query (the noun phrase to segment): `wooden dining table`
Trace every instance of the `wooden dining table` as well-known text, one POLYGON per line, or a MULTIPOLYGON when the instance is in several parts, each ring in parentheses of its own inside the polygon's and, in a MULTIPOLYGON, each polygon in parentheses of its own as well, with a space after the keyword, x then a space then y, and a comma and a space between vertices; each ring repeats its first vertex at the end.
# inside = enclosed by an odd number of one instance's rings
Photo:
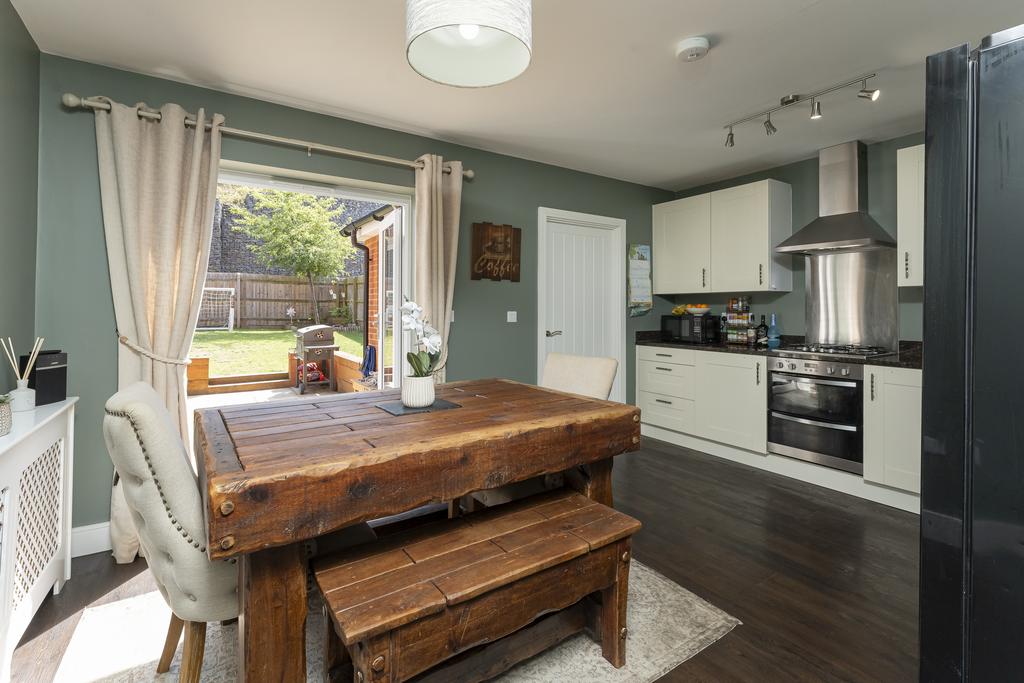
POLYGON ((208 538, 210 560, 235 560, 239 566, 240 619, 239 678, 251 681, 305 681, 305 624, 307 612, 307 570, 303 542, 354 524, 400 513, 431 503, 452 502, 469 493, 549 474, 564 473, 566 484, 604 505, 612 505, 611 468, 613 456, 638 449, 640 441, 639 410, 633 406, 588 398, 503 379, 486 379, 443 384, 437 386, 437 400, 455 404, 447 408, 401 415, 399 391, 334 394, 195 411, 195 444, 208 538))

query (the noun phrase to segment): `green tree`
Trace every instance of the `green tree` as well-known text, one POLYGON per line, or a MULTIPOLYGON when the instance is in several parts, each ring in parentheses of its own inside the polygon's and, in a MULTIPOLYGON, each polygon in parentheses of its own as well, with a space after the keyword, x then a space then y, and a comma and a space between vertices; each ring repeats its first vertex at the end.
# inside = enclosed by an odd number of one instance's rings
POLYGON ((248 247, 265 266, 285 269, 307 278, 309 282, 315 322, 321 323, 314 278, 335 276, 344 269, 346 259, 354 251, 350 241, 341 236, 337 219, 343 214, 344 206, 332 198, 301 193, 259 188, 232 188, 225 191, 222 185, 221 200, 224 206, 236 218, 232 229, 255 239, 248 247), (253 210, 249 210, 246 204, 247 196, 253 197, 253 210))

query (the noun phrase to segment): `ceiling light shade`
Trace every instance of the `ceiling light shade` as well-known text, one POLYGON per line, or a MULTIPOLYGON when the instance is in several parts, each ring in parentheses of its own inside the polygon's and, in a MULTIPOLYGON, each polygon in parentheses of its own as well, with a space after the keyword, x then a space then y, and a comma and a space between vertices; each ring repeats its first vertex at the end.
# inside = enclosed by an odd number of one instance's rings
POLYGON ((819 101, 815 100, 812 103, 812 113, 810 117, 812 120, 816 120, 822 118, 822 114, 821 105, 819 101))
POLYGON ((766 135, 770 136, 776 133, 777 129, 774 125, 771 120, 771 115, 772 114, 768 113, 765 120, 764 124, 766 135))
POLYGON ((734 134, 731 126, 730 126, 727 134, 725 143, 725 147, 734 147, 734 134))
POLYGON ((406 17, 407 58, 410 65, 420 75, 439 83, 461 87, 486 87, 506 82, 522 74, 530 64, 532 53, 532 0, 406 0, 406 17))
POLYGON ((858 93, 858 97, 872 101, 877 101, 880 96, 880 90, 876 89, 871 89, 863 88, 858 93))

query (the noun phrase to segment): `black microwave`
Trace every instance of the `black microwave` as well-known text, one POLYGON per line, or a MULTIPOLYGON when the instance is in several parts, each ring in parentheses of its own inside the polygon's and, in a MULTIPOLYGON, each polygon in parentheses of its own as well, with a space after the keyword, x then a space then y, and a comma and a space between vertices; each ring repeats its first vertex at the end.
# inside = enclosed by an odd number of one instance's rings
POLYGON ((720 338, 720 319, 713 314, 695 315, 686 313, 680 316, 668 315, 662 315, 662 333, 663 341, 703 344, 717 343, 720 338))

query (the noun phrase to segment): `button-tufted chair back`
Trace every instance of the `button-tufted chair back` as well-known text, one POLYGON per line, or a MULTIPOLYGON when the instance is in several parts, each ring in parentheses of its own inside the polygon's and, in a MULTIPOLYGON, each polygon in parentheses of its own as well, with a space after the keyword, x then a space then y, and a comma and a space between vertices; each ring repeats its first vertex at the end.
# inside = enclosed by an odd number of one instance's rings
POLYGON ((565 354, 552 352, 547 355, 540 386, 603 400, 607 400, 611 392, 616 374, 618 363, 616 359, 604 357, 594 357, 565 354))
POLYGON ((210 560, 207 555, 205 526, 200 493, 192 466, 176 425, 160 398, 150 385, 140 381, 120 391, 107 401, 103 428, 108 452, 123 483, 124 494, 148 563, 163 596, 176 616, 185 621, 200 622, 229 620, 238 616, 237 567, 233 560, 210 560))

